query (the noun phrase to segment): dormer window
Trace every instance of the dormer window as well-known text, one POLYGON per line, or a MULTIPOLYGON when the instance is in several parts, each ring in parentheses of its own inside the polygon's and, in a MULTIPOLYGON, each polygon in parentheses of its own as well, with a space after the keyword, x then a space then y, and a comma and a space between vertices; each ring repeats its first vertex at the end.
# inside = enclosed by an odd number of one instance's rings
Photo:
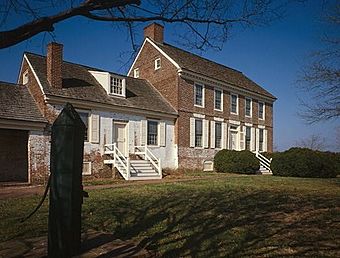
POLYGON ((161 59, 159 58, 158 57, 155 61, 155 70, 157 70, 161 68, 161 59))
POLYGON ((110 93, 114 95, 123 96, 125 96, 125 79, 120 78, 112 76, 111 75, 110 84, 110 93))

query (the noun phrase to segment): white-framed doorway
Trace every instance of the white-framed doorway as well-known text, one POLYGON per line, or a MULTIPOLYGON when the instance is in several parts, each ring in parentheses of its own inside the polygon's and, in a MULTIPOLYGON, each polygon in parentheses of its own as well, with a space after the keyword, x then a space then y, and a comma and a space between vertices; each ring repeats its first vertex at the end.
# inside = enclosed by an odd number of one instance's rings
POLYGON ((230 126, 229 135, 229 150, 238 150, 238 136, 239 132, 238 127, 239 126, 233 125, 230 126))
POLYGON ((112 142, 117 144, 117 148, 121 151, 123 155, 127 157, 128 155, 128 151, 127 126, 127 122, 121 121, 113 121, 112 140, 112 142))

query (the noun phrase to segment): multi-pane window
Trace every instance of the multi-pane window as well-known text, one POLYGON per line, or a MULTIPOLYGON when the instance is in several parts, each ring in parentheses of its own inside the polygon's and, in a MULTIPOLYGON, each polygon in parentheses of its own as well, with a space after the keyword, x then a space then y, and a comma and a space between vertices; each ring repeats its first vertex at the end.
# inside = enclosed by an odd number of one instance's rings
POLYGON ((259 151, 263 151, 263 146, 264 148, 263 144, 264 140, 264 131, 263 129, 259 129, 259 151))
POLYGON ((196 119, 195 122, 195 147, 203 147, 203 121, 200 119, 196 119))
POLYGON ((139 68, 135 68, 134 71, 134 78, 139 78, 139 68))
POLYGON ((155 70, 157 70, 161 68, 161 59, 159 58, 158 57, 155 61, 155 70))
POLYGON ((247 125, 246 129, 246 133, 245 137, 246 143, 246 150, 250 150, 251 148, 251 127, 248 127, 247 125))
POLYGON ((264 119, 264 103, 263 102, 259 102, 258 109, 259 112, 258 115, 260 119, 264 119))
POLYGON ((231 113, 237 114, 238 113, 237 110, 238 106, 237 108, 237 102, 238 98, 237 95, 233 95, 232 93, 231 98, 231 113))
POLYGON ((245 101, 245 115, 249 117, 251 117, 251 113, 252 107, 251 109, 252 101, 252 100, 248 98, 246 98, 245 101))
POLYGON ((221 148, 222 146, 222 123, 220 122, 215 122, 215 148, 221 148))
POLYGON ((203 102, 204 101, 203 96, 203 85, 197 84, 195 84, 195 105, 199 106, 203 106, 204 105, 203 102))
POLYGON ((217 110, 222 110, 222 91, 220 90, 215 89, 215 107, 213 107, 217 110))
POLYGON ((158 122, 156 121, 148 121, 147 126, 147 144, 150 145, 158 145, 158 122))
POLYGON ((88 131, 89 117, 89 113, 87 112, 78 111, 78 113, 81 119, 85 125, 85 133, 84 140, 87 141, 88 141, 88 131))
POLYGON ((110 92, 113 94, 119 95, 123 95, 123 79, 118 78, 114 77, 111 77, 110 88, 110 92))

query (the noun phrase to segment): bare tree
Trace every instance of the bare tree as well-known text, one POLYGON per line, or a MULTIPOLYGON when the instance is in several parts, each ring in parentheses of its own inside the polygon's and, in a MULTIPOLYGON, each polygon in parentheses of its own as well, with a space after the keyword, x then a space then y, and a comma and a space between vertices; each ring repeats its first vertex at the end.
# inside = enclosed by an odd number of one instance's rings
POLYGON ((312 54, 311 59, 312 57, 311 63, 304 68, 300 79, 299 80, 299 85, 307 97, 301 98, 302 110, 300 114, 303 119, 309 123, 313 123, 327 120, 338 119, 340 116, 340 26, 340 4, 338 1, 335 6, 330 6, 327 14, 324 18, 327 23, 330 30, 329 34, 322 37, 325 48, 312 54))
POLYGON ((250 26, 263 25, 281 16, 287 3, 293 0, 66 0, 52 0, 48 1, 38 0, 8 0, 0 2, 0 49, 9 47, 28 39, 42 32, 52 33, 56 24, 62 21, 78 16, 97 21, 114 22, 115 26, 124 26, 128 31, 132 44, 135 50, 134 37, 134 27, 143 22, 156 21, 167 23, 174 23, 182 25, 178 35, 183 43, 187 42, 199 49, 210 47, 220 48, 229 35, 230 29, 234 26, 250 26), (18 21, 22 21, 18 26, 18 21), (13 29, 12 24, 16 24, 13 29))
POLYGON ((308 148, 314 150, 324 151, 325 150, 327 146, 326 145, 325 138, 324 138, 317 134, 313 134, 308 137, 296 141, 296 146, 304 148, 308 148))

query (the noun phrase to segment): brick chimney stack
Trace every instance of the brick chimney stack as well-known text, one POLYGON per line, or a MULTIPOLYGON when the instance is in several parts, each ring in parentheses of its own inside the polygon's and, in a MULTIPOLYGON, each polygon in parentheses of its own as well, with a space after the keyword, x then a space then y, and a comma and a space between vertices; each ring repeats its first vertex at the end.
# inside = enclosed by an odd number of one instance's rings
POLYGON ((153 23, 144 28, 144 38, 148 37, 154 41, 158 43, 163 43, 164 37, 164 27, 161 25, 157 23, 153 23))
POLYGON ((62 72, 63 52, 63 45, 55 42, 52 42, 48 44, 47 49, 47 78, 51 86, 51 87, 58 88, 62 88, 62 72))

